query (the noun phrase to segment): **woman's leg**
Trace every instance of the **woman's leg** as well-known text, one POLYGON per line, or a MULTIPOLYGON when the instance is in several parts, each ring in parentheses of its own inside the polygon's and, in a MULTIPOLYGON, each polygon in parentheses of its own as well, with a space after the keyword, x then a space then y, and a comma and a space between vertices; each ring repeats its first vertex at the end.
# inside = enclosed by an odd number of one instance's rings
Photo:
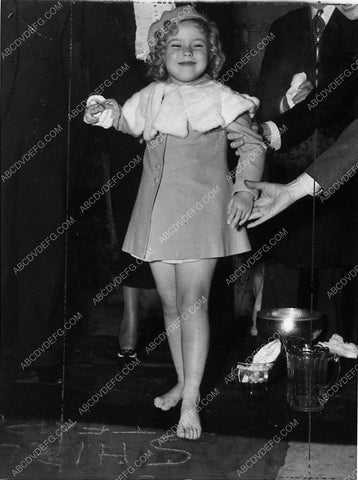
POLYGON ((201 426, 198 413, 195 408, 199 400, 199 391, 205 367, 209 345, 208 301, 211 283, 217 259, 204 259, 175 265, 176 278, 177 306, 181 321, 181 342, 183 358, 184 376, 184 387, 182 397, 181 416, 178 424, 177 435, 182 438, 195 439, 199 438, 201 434, 201 426))
POLYGON ((168 332, 168 341, 173 361, 177 374, 177 383, 170 391, 163 395, 155 398, 154 403, 156 407, 164 410, 168 410, 176 405, 181 400, 184 383, 184 376, 182 352, 181 341, 181 329, 175 326, 175 322, 178 318, 178 314, 176 300, 176 292, 175 269, 174 265, 161 262, 153 262, 150 264, 159 295, 161 299, 165 325, 167 329, 172 324, 172 328, 168 332))
POLYGON ((253 294, 255 299, 254 302, 252 314, 252 325, 249 333, 253 336, 257 336, 258 333, 257 328, 257 313, 261 310, 263 289, 264 281, 264 271, 265 263, 261 260, 252 267, 250 277, 253 294))
POLYGON ((138 324, 138 310, 140 289, 126 286, 123 286, 123 296, 124 308, 123 315, 118 335, 119 344, 121 349, 135 349, 137 344, 138 334, 137 336, 138 324))

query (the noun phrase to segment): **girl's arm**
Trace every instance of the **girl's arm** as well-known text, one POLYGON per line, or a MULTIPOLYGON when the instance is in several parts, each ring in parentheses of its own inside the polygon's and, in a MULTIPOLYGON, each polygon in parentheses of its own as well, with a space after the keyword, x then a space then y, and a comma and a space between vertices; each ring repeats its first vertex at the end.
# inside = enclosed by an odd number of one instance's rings
POLYGON ((99 95, 93 95, 88 98, 84 116, 84 121, 89 124, 107 129, 113 126, 117 130, 134 136, 138 136, 129 125, 123 113, 122 109, 115 99, 106 99, 99 95))
POLYGON ((241 226, 247 221, 252 211, 254 201, 258 196, 258 191, 246 187, 244 180, 261 180, 264 167, 266 147, 261 136, 256 133, 252 130, 252 123, 248 114, 243 114, 227 127, 227 131, 235 131, 243 134, 245 139, 245 144, 239 148, 239 159, 236 168, 233 196, 228 206, 228 218, 227 223, 233 228, 237 225, 241 226))

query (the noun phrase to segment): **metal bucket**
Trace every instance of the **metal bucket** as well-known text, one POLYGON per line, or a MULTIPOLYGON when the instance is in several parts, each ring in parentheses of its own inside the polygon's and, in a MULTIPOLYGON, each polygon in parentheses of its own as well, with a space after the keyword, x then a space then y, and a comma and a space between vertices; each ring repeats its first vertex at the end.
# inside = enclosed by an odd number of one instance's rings
POLYGON ((282 337, 295 336, 301 337, 309 342, 317 339, 323 330, 323 324, 322 313, 315 311, 310 311, 309 309, 295 308, 272 308, 274 309, 260 310, 257 315, 257 328, 260 335, 265 339, 272 337, 274 333, 279 333, 282 337))

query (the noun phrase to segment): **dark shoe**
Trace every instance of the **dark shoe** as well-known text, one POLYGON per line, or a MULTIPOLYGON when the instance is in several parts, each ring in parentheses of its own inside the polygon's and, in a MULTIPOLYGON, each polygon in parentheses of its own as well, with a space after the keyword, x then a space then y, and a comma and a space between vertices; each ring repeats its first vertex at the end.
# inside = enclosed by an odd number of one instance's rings
POLYGON ((135 349, 120 349, 117 353, 118 360, 119 359, 121 360, 126 359, 132 359, 137 358, 137 353, 135 349))

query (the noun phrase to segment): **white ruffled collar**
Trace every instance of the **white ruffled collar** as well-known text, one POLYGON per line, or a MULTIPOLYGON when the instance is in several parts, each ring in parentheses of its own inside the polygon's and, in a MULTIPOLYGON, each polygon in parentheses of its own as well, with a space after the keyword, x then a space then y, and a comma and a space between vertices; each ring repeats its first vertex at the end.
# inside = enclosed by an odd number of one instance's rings
POLYGON ((207 74, 192 83, 184 85, 166 82, 155 82, 136 94, 124 104, 122 114, 135 135, 143 135, 145 140, 151 140, 159 132, 185 138, 188 134, 188 124, 194 130, 201 132, 206 132, 218 127, 224 128, 235 120, 242 113, 247 112, 253 115, 259 104, 256 98, 236 93, 229 88, 211 79, 207 74))

